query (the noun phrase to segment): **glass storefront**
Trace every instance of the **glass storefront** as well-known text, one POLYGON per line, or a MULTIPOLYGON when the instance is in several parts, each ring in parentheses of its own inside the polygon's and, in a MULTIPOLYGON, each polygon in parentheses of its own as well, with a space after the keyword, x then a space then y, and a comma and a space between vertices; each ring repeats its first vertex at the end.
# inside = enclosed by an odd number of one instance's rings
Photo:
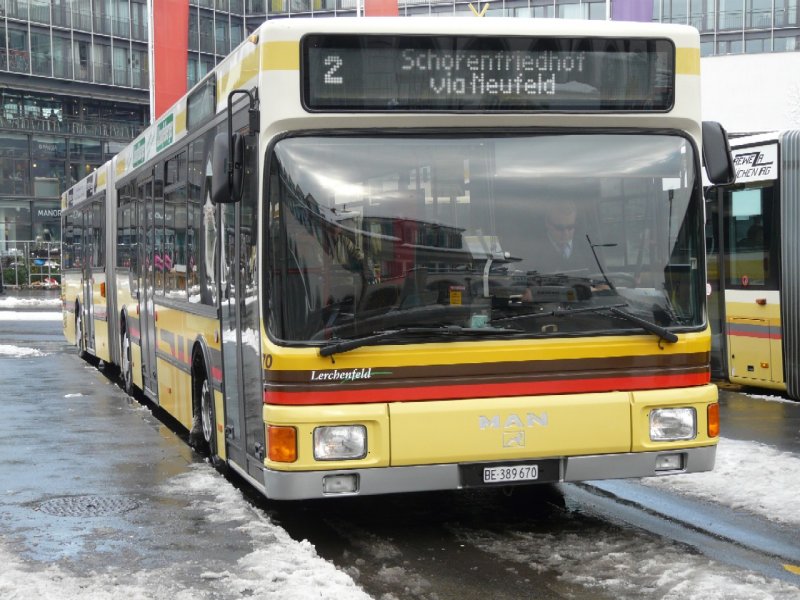
POLYGON ((39 243, 58 242, 60 238, 60 201, 48 200, 21 201, 14 199, 0 199, 0 242, 32 241, 39 243))
POLYGON ((59 197, 62 190, 66 189, 66 139, 46 136, 32 136, 31 155, 32 159, 31 170, 33 181, 33 195, 38 198, 48 198, 59 197))
POLYGON ((49 201, 34 201, 31 213, 32 219, 32 239, 38 243, 45 243, 60 242, 60 203, 49 201))
POLYGON ((32 227, 30 202, 24 202, 17 200, 0 199, 0 242, 32 239, 32 227))

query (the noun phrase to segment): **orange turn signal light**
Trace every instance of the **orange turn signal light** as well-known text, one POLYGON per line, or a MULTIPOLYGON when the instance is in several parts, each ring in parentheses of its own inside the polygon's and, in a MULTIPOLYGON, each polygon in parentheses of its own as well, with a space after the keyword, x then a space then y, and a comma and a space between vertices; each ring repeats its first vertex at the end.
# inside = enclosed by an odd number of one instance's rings
POLYGON ((102 298, 106 298, 106 284, 105 282, 101 282, 99 287, 100 295, 102 298))
POLYGON ((719 403, 713 403, 708 406, 707 411, 707 428, 708 436, 712 438, 718 437, 720 432, 719 411, 719 403))
POLYGON ((297 457, 297 435, 295 427, 267 425, 266 431, 268 444, 268 457, 271 461, 288 463, 296 461, 297 457))

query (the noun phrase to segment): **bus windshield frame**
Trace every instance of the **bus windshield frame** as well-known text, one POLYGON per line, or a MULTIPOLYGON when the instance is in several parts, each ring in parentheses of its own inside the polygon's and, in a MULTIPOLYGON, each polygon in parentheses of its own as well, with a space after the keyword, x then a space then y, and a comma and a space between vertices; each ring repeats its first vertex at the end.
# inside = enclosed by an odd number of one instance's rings
POLYGON ((381 343, 403 343, 431 338, 463 339, 467 335, 545 338, 643 333, 641 327, 617 312, 621 310, 671 331, 697 331, 705 327, 705 276, 699 158, 692 140, 678 131, 557 132, 339 134, 328 132, 281 138, 267 156, 269 238, 265 288, 283 301, 271 304, 267 328, 272 338, 291 345, 307 345, 380 334, 381 343), (552 250, 572 228, 569 262, 554 266, 552 250))

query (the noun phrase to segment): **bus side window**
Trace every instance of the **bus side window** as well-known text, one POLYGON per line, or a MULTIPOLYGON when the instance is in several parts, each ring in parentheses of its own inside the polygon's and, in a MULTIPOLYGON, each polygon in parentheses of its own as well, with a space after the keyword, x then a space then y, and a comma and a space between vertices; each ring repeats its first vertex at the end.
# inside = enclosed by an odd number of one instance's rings
POLYGON ((746 288, 777 289, 778 267, 777 262, 779 242, 774 220, 774 186, 744 189, 726 193, 724 208, 725 233, 727 240, 726 270, 728 287, 742 289, 746 288))
POLYGON ((203 220, 203 187, 205 182, 204 141, 201 137, 189 144, 188 159, 188 196, 186 242, 186 266, 187 290, 189 302, 194 303, 199 303, 201 299, 200 288, 201 247, 203 220))

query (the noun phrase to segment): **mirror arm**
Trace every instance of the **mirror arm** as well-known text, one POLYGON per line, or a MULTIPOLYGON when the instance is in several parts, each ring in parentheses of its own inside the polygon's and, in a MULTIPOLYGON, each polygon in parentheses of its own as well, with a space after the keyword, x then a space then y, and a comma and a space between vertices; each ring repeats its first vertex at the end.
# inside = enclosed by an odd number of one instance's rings
POLYGON ((232 189, 233 185, 234 163, 234 144, 231 143, 233 134, 232 113, 233 102, 234 96, 243 94, 248 96, 249 102, 249 119, 250 133, 254 133, 253 129, 255 125, 255 132, 257 132, 259 124, 258 107, 258 98, 257 89, 254 88, 252 91, 243 89, 235 89, 229 92, 227 99, 227 126, 228 148, 229 158, 228 156, 227 176, 228 188, 232 189))

